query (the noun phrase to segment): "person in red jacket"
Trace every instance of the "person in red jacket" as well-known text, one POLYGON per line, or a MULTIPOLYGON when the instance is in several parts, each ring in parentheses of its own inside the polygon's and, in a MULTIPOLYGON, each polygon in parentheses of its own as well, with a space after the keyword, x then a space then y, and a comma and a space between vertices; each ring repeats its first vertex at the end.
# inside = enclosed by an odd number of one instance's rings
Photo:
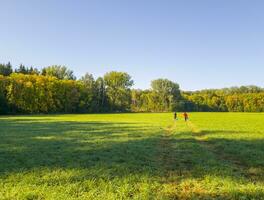
POLYGON ((188 114, 185 112, 183 114, 185 121, 186 122, 189 118, 188 114))

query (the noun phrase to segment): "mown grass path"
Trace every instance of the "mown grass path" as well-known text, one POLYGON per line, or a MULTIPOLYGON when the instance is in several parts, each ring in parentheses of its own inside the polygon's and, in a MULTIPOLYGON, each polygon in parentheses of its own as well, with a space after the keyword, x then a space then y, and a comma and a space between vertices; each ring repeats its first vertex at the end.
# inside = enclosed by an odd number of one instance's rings
POLYGON ((173 176, 173 167, 175 164, 175 159, 177 159, 174 154, 172 144, 173 146, 172 136, 176 129, 176 123, 174 123, 163 129, 163 134, 159 142, 158 149, 158 159, 160 163, 161 167, 161 168, 164 172, 164 182, 166 183, 168 179, 173 176))
MULTIPOLYGON (((238 148, 243 148, 239 145, 229 146, 236 140, 226 140, 225 137, 230 137, 233 131, 228 130, 227 135, 223 136, 221 131, 219 131, 220 141, 209 138, 210 131, 207 130, 199 127, 199 123, 195 123, 191 121, 186 122, 180 121, 173 124, 164 129, 164 135, 161 139, 160 146, 160 152, 164 173, 163 183, 165 188, 164 192, 169 199, 264 199, 264 191, 263 164, 260 164, 259 167, 252 167, 254 163, 249 163, 245 162, 244 158, 235 154, 238 148)), ((250 149, 240 149, 242 153, 249 150, 252 151, 255 147, 254 143, 250 143, 246 146, 250 149)), ((213 131, 211 131, 215 136, 219 136, 213 131)), ((241 135, 234 130, 235 134, 241 135)))

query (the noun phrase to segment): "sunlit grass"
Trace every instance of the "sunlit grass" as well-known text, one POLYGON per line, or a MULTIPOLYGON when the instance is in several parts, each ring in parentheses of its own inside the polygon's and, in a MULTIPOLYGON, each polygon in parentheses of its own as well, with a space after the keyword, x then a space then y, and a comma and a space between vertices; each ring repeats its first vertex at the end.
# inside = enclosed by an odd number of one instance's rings
POLYGON ((73 115, 6 116, 0 117, 0 199, 264 199, 264 114, 230 113, 190 113, 191 120, 186 123, 181 119, 176 122, 173 121, 173 114, 109 114, 73 115))

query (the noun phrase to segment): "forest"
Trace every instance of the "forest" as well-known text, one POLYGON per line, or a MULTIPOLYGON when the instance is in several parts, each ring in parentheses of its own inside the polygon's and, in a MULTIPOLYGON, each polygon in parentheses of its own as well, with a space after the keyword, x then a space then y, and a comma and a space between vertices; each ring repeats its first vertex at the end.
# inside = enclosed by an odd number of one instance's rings
POLYGON ((102 77, 94 78, 92 74, 87 73, 79 79, 76 78, 73 71, 64 66, 56 65, 45 67, 40 70, 36 68, 21 65, 14 69, 9 61, 7 64, 0 64, 0 114, 8 114, 75 113, 140 112, 202 111, 205 112, 264 112, 264 88, 253 86, 246 86, 218 89, 210 89, 198 91, 182 91, 177 83, 167 79, 162 78, 151 81, 151 88, 147 90, 132 89, 134 82, 128 73, 113 71, 107 73, 102 77))

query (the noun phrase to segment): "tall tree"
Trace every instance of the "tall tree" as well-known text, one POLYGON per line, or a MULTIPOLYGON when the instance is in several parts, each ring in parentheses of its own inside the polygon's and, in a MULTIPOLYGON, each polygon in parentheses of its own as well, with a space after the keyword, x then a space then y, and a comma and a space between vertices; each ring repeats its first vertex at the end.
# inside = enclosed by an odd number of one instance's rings
POLYGON ((16 73, 29 74, 29 69, 24 66, 26 65, 20 64, 18 68, 16 69, 15 70, 16 73))
POLYGON ((58 65, 53 65, 42 69, 42 75, 51 76, 57 77, 58 79, 65 80, 74 80, 77 78, 74 75, 73 71, 64 66, 58 65))
POLYGON ((97 111, 98 109, 96 103, 96 84, 92 74, 87 73, 80 79, 81 85, 81 97, 80 108, 81 112, 90 112, 97 111))
POLYGON ((97 108, 99 112, 107 112, 109 110, 108 107, 108 103, 106 93, 106 88, 104 79, 102 77, 98 77, 95 83, 96 85, 96 94, 97 108))
POLYGON ((9 76, 13 71, 12 67, 9 61, 7 64, 0 64, 0 75, 7 76, 9 76))
POLYGON ((31 75, 35 74, 38 75, 40 73, 38 69, 36 68, 31 67, 33 66, 29 67, 24 67, 26 66, 22 64, 21 63, 17 69, 15 69, 16 74, 17 73, 26 74, 33 74, 31 75))
POLYGON ((9 106, 7 100, 7 92, 6 90, 9 83, 7 82, 9 82, 9 78, 7 77, 3 77, 5 76, 0 75, 0 114, 4 114, 8 112, 9 106))
POLYGON ((113 72, 106 73, 104 76, 104 80, 106 88, 106 90, 110 105, 110 110, 113 111, 123 111, 128 110, 130 109, 131 97, 131 93, 130 89, 134 82, 133 81, 130 75, 124 72, 120 72, 112 71, 113 72))
POLYGON ((153 91, 157 96, 158 102, 156 103, 159 103, 162 110, 163 111, 170 111, 175 109, 177 105, 177 100, 181 100, 181 96, 178 84, 171 81, 167 79, 156 79, 158 80, 154 80, 151 82, 151 86, 153 91))

